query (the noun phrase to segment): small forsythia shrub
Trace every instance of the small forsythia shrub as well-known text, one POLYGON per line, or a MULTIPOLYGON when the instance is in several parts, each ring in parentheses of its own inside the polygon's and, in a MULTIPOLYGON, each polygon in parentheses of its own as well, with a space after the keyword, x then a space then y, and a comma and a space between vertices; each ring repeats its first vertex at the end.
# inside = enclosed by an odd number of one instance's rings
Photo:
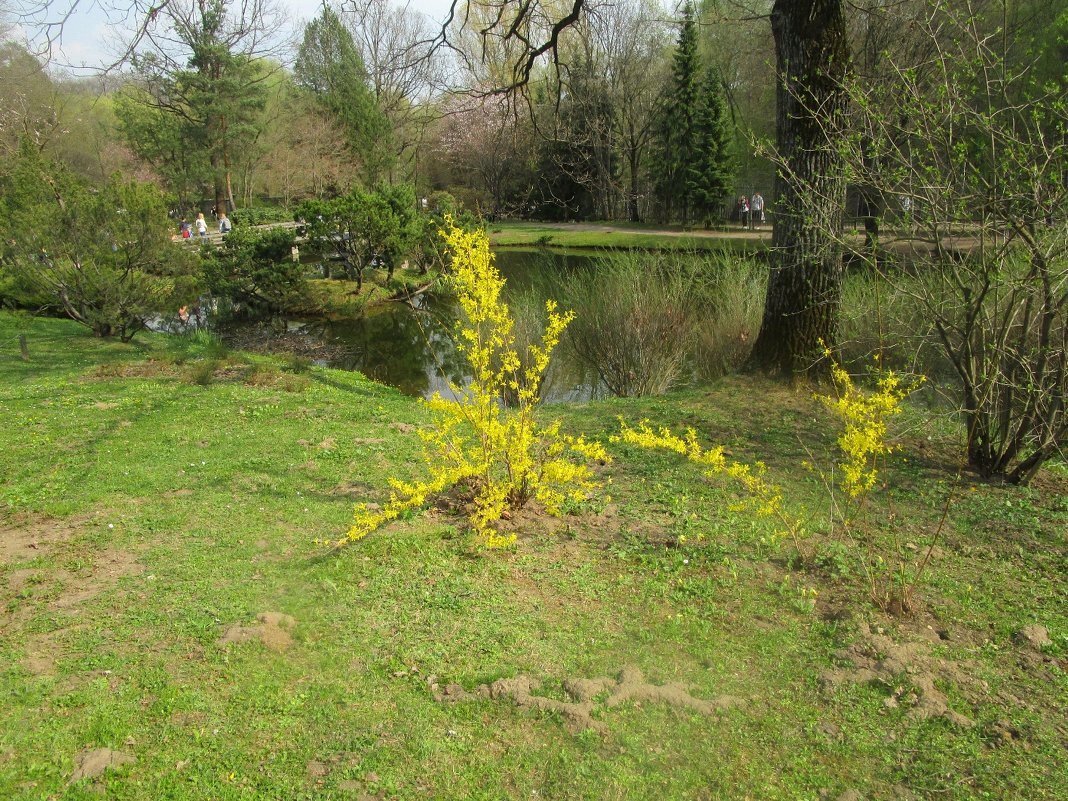
POLYGON ((837 441, 844 458, 838 463, 843 475, 839 486, 850 498, 857 499, 875 487, 877 473, 876 464, 879 456, 891 453, 893 449, 887 442, 887 421, 901 412, 901 403, 917 386, 904 386, 900 376, 889 370, 879 374, 876 392, 867 393, 857 388, 848 372, 836 362, 832 361, 832 377, 838 392, 838 397, 819 396, 820 400, 837 415, 844 427, 837 441))
MULTIPOLYGON (((887 440, 887 421, 901 411, 901 402, 915 387, 904 386, 900 377, 891 371, 879 373, 876 392, 867 393, 856 387, 848 373, 832 359, 832 375, 839 397, 817 396, 841 421, 843 428, 837 440, 842 457, 838 464, 842 474, 840 486, 859 507, 861 499, 875 486, 877 472, 876 465, 878 457, 893 451, 887 440)), ((643 420, 635 430, 620 418, 621 431, 611 440, 650 449, 668 450, 679 454, 703 468, 707 477, 725 477, 735 482, 745 491, 746 500, 736 509, 777 520, 780 526, 779 535, 789 537, 801 557, 806 558, 810 550, 804 546, 808 533, 802 519, 789 510, 779 487, 766 479, 766 467, 760 462, 750 465, 727 459, 722 446, 704 448, 697 440, 696 432, 690 428, 682 437, 663 427, 656 432, 643 420)), ((831 498, 831 512, 838 508, 831 498)), ((814 469, 810 463, 804 462, 803 467, 814 469)))
POLYGON ((573 315, 558 313, 555 301, 546 302, 547 318, 541 344, 530 345, 524 360, 516 349, 512 315, 500 297, 505 281, 493 264, 486 233, 458 228, 448 218, 443 233, 453 264, 446 279, 458 298, 463 314, 456 326, 457 346, 467 360, 472 377, 466 387, 451 386, 455 399, 442 398, 438 393, 425 402, 435 417, 434 425, 421 433, 428 479, 408 483, 391 478, 391 500, 381 509, 370 509, 366 503, 356 505, 352 527, 338 545, 354 541, 463 481, 474 486, 474 509, 469 518, 473 528, 487 547, 503 547, 515 541, 515 535, 501 535, 493 526, 506 512, 536 500, 551 514, 559 514, 565 501, 582 501, 596 485, 589 461, 610 461, 602 444, 562 434, 557 421, 542 426, 536 419, 542 381, 553 350, 573 315))

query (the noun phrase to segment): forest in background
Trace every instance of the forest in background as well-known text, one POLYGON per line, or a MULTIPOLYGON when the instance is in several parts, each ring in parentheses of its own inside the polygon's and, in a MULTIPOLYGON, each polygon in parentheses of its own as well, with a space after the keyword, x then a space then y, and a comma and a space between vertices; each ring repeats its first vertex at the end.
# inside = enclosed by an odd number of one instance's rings
MULTIPOLYGON (((182 208, 228 199, 237 207, 272 204, 288 208, 303 199, 341 196, 353 188, 409 181, 422 198, 444 190, 477 214, 560 220, 621 220, 698 223, 722 221, 733 212, 737 195, 773 192, 774 167, 758 153, 775 135, 775 49, 767 16, 771 3, 712 2, 670 9, 649 0, 589 1, 580 20, 562 31, 556 56, 539 60, 521 88, 513 87, 514 42, 482 38, 478 21, 454 22, 448 46, 441 46, 437 23, 385 0, 327 5, 319 17, 296 29, 267 3, 211 2, 169 3, 126 64, 98 78, 67 78, 7 35, 0 58, 0 156, 8 163, 23 139, 93 184, 116 172, 154 182, 182 208)), ((978 3, 978 23, 1008 38, 1013 59, 1031 64, 1036 83, 1061 77, 1068 21, 1063 2, 978 3)), ((856 70, 874 76, 890 61, 911 55, 910 20, 927 8, 923 2, 857 3, 847 18, 856 70)), ((471 4, 466 12, 488 18, 490 7, 471 4)))

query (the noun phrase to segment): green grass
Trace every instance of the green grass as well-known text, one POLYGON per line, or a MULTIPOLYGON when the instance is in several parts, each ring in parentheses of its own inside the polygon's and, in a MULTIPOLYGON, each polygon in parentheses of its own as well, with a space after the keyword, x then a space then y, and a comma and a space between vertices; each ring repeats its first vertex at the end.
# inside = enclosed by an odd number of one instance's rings
POLYGON ((438 278, 437 273, 424 274, 416 267, 398 267, 391 281, 384 269, 369 269, 365 270, 363 290, 357 291, 357 282, 339 277, 344 274, 337 268, 331 279, 310 279, 311 308, 293 310, 297 312, 332 317, 360 317, 367 307, 387 301, 390 297, 414 292, 438 278))
MULTIPOLYGON (((131 346, 98 340, 69 322, 0 316, 0 532, 9 542, 0 555, 0 799, 130 799, 535 798, 552 799, 815 799, 857 788, 866 798, 1051 799, 1067 797, 1068 668, 1068 500, 1063 469, 1046 471, 1030 491, 952 481, 953 427, 909 413, 924 435, 910 437, 891 472, 897 531, 923 545, 949 489, 959 494, 915 619, 889 619, 867 604, 854 548, 843 551, 841 572, 791 569, 788 548, 768 545, 769 524, 733 513, 731 488, 711 485, 674 457, 614 445, 605 496, 556 525, 534 520, 511 552, 478 553, 462 532, 462 521, 440 511, 405 520, 335 554, 313 544, 345 532, 353 500, 383 501, 387 476, 411 477, 418 469, 420 404, 354 374, 223 351, 211 339, 140 336, 131 346), (542 679, 546 696, 562 697, 562 679, 615 674, 630 663, 656 683, 680 681, 697 697, 738 696, 745 704, 714 718, 653 703, 629 703, 596 713, 606 732, 572 733, 560 717, 493 700, 439 703, 427 679, 466 686, 522 674, 542 679), (958 667, 965 679, 937 678, 953 708, 976 721, 974 729, 906 718, 905 708, 886 705, 896 689, 878 681, 822 690, 818 678, 857 637, 862 620, 908 642, 933 626, 951 633, 930 651, 958 667), (258 642, 219 645, 222 632, 269 610, 296 618, 293 646, 277 653, 258 642), (136 756, 136 763, 69 785, 77 752, 104 746, 136 756), (1023 653, 1011 640, 1021 625, 1047 625, 1055 644, 1044 656, 1023 653), (816 613, 805 612, 796 595, 802 583, 821 591, 816 613), (189 381, 186 369, 214 361, 208 383, 189 381), (1003 718, 1020 734, 1004 744, 992 733, 1003 718), (19 359, 17 333, 26 332, 32 360, 19 359)), ((741 459, 763 458, 790 501, 820 507, 820 483, 796 466, 802 458, 829 459, 834 436, 815 401, 758 379, 736 378, 669 397, 552 408, 569 429, 607 437, 618 416, 694 428, 741 459)))
POLYGON ((556 224, 508 222, 500 222, 487 225, 493 247, 524 246, 535 245, 552 248, 597 249, 615 249, 696 250, 763 250, 767 243, 753 239, 725 237, 722 232, 687 231, 679 229, 673 234, 658 233, 661 229, 635 224, 612 223, 612 231, 588 230, 564 223, 556 224))

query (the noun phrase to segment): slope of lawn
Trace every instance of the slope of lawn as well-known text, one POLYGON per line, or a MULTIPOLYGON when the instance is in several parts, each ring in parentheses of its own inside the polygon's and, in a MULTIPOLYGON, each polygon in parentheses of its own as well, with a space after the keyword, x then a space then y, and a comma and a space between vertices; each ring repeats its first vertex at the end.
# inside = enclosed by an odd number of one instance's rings
MULTIPOLYGON (((826 798, 1051 799, 1068 797, 1068 474, 1054 464, 1028 490, 982 484, 958 474, 953 426, 914 403, 905 417, 903 440, 856 540, 826 535, 812 566, 799 567, 769 521, 737 510, 738 496, 672 456, 613 444, 602 495, 558 521, 520 512, 509 522, 520 538, 510 551, 480 552, 448 505, 394 524, 336 552, 315 543, 343 535, 355 500, 384 501, 388 476, 418 476, 422 406, 359 375, 222 351, 210 338, 145 335, 129 345, 97 340, 73 323, 0 316, 0 799, 817 799, 826 798), (890 535, 914 564, 932 551, 913 616, 888 616, 871 605, 860 560, 869 547, 888 553, 890 535), (31 360, 19 358, 18 333, 26 333, 31 360)), ((791 506, 808 508, 818 532, 828 492, 801 461, 831 462, 836 431, 816 400, 760 379, 744 377, 665 397, 545 408, 569 429, 608 439, 618 417, 696 429, 702 441, 724 443, 735 460, 763 460, 791 506)))

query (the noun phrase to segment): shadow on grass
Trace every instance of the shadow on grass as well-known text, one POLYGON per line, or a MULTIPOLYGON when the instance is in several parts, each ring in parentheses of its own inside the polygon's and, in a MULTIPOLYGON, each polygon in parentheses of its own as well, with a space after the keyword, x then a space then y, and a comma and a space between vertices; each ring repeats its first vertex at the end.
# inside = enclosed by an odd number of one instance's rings
POLYGON ((348 384, 325 375, 319 371, 314 371, 307 374, 313 381, 336 390, 363 397, 374 397, 380 393, 373 387, 358 386, 355 382, 360 381, 354 373, 353 378, 354 384, 348 384))

